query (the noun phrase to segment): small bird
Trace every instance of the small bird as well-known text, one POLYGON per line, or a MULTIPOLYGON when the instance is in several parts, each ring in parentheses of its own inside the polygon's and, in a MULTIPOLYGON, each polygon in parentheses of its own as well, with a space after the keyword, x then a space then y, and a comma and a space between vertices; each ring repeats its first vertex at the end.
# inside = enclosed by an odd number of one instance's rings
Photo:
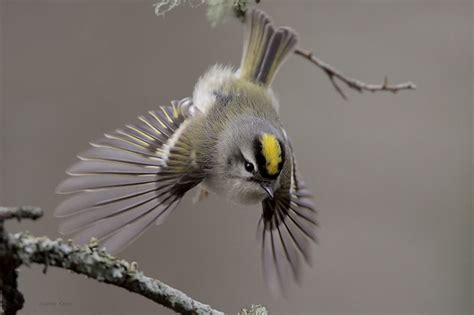
POLYGON ((279 118, 279 103, 271 88, 276 73, 297 44, 297 34, 289 27, 274 27, 267 14, 259 10, 251 9, 246 14, 244 47, 240 67, 237 71, 227 66, 215 65, 199 78, 191 97, 176 101, 140 116, 137 123, 125 126, 91 143, 91 148, 78 156, 79 161, 67 170, 69 177, 59 184, 57 193, 74 194, 57 206, 56 215, 65 219, 59 229, 62 234, 72 234, 78 243, 87 243, 94 236, 110 253, 116 253, 134 241, 154 223, 161 224, 188 191, 199 185, 205 195, 208 190, 240 204, 261 204, 263 210, 258 226, 258 236, 261 242, 264 277, 269 288, 276 294, 284 293, 291 282, 300 280, 303 261, 311 264, 311 240, 316 241, 315 233, 317 222, 311 195, 298 174, 292 146, 279 118))

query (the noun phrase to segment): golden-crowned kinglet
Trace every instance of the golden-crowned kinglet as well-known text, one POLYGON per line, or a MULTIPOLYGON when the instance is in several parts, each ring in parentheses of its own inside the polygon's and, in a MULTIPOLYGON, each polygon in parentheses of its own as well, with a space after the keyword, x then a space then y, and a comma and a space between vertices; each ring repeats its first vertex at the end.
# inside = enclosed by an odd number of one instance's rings
POLYGON ((249 10, 246 17, 245 43, 240 68, 235 72, 230 67, 214 66, 203 75, 196 84, 192 97, 173 102, 139 117, 139 122, 115 131, 91 143, 92 147, 79 155, 80 161, 67 170, 70 176, 57 187, 58 193, 76 193, 56 208, 56 216, 67 218, 59 228, 62 233, 73 234, 76 241, 83 243, 95 236, 109 252, 117 252, 132 242, 154 223, 159 225, 172 212, 186 192, 200 184, 205 189, 244 204, 262 203, 263 211, 258 227, 261 240, 264 276, 269 287, 278 292, 294 279, 299 280, 302 260, 310 261, 311 239, 315 240, 316 213, 310 200, 311 196, 297 173, 291 145, 279 119, 278 102, 270 87, 275 75, 287 56, 296 48, 297 36, 292 29, 285 27, 275 28, 265 13, 257 10, 249 10))

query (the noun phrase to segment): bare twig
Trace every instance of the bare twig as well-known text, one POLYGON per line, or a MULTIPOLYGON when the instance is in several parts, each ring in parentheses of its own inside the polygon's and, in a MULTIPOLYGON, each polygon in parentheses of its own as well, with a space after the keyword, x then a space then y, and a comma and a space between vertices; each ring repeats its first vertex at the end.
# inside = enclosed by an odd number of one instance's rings
MULTIPOLYGON (((97 241, 92 240, 90 244, 83 246, 74 245, 71 241, 66 242, 61 239, 54 240, 44 237, 35 237, 27 233, 7 234, 3 226, 3 218, 38 218, 42 212, 39 208, 28 207, 6 208, 0 207, 0 214, 2 218, 0 222, 0 290, 2 294, 2 306, 5 315, 15 315, 23 306, 24 299, 22 295, 17 289, 17 276, 16 269, 21 265, 29 265, 33 263, 44 265, 46 271, 48 266, 63 268, 99 281, 120 287, 143 296, 153 301, 169 308, 181 314, 196 315, 223 315, 225 314, 191 298, 184 293, 158 280, 146 276, 139 270, 135 262, 130 263, 112 256, 103 249, 99 249, 97 241)), ((243 309, 241 314, 256 315, 267 315, 266 310, 263 306, 256 307, 252 306, 249 310, 243 309)))
MULTIPOLYGON (((327 63, 316 57, 312 51, 301 48, 294 50, 295 54, 304 58, 324 71, 328 77, 336 91, 347 101, 347 97, 340 86, 338 84, 337 80, 341 81, 351 88, 361 93, 365 91, 375 92, 384 91, 395 93, 402 90, 412 90, 416 89, 416 85, 410 81, 397 84, 389 85, 387 76, 381 84, 370 84, 347 76, 327 63)), ((208 9, 207 16, 212 25, 216 25, 228 16, 233 16, 244 23, 246 13, 249 7, 250 0, 201 0, 208 4, 208 9)), ((158 10, 155 14, 160 15, 164 13, 159 10, 162 6, 167 6, 166 12, 181 4, 182 0, 162 0, 154 4, 158 10)), ((255 3, 260 3, 260 0, 254 0, 255 3)))
MULTIPOLYGON (((394 93, 403 90, 412 90, 416 89, 416 85, 410 81, 398 84, 390 85, 389 86, 387 77, 385 77, 383 83, 379 84, 369 84, 347 76, 327 63, 316 57, 312 51, 300 48, 294 51, 295 54, 300 56, 309 61, 324 71, 329 78, 333 86, 340 95, 347 101, 347 97, 340 86, 337 83, 336 79, 340 80, 350 88, 354 89, 361 93, 364 91, 376 92, 381 91, 388 91, 394 93)), ((248 0, 230 0, 234 3, 233 8, 234 16, 241 21, 243 21, 248 7, 248 0)), ((255 1, 258 3, 261 1, 255 1)))
POLYGON ((398 84, 393 85, 389 85, 387 77, 385 77, 382 84, 369 84, 356 79, 345 76, 342 72, 336 69, 327 63, 324 62, 318 58, 310 51, 302 49, 296 49, 294 54, 301 56, 320 68, 327 74, 330 80, 334 87, 343 98, 347 99, 346 95, 338 85, 335 79, 337 78, 344 83, 349 87, 356 90, 361 93, 364 91, 376 92, 379 91, 388 91, 395 93, 401 90, 411 90, 416 89, 416 85, 410 81, 398 84))

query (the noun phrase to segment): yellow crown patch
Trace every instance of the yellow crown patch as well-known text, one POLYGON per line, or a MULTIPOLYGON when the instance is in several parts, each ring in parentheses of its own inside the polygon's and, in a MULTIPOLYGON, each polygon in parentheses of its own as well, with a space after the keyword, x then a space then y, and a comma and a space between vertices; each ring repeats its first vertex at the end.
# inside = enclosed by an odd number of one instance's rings
POLYGON ((273 134, 264 133, 260 138, 262 149, 262 154, 265 159, 266 163, 265 167, 269 175, 273 175, 277 174, 279 170, 278 166, 282 161, 282 152, 279 141, 277 139, 273 134))

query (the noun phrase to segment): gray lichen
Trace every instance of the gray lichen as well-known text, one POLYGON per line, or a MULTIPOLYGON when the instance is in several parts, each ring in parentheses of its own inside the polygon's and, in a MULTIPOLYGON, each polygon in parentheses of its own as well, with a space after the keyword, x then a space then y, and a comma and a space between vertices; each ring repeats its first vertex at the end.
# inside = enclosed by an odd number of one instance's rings
POLYGON ((252 305, 254 304, 250 305, 248 309, 247 308, 243 308, 238 314, 239 315, 266 315, 268 314, 266 309, 265 306, 261 305, 252 305))
POLYGON ((159 0, 154 4, 155 10, 155 14, 158 16, 164 16, 164 15, 172 10, 177 7, 184 4, 188 4, 192 7, 196 7, 206 2, 206 0, 159 0))
POLYGON ((61 239, 51 240, 45 237, 34 237, 26 233, 8 234, 7 245, 10 250, 9 255, 19 260, 22 264, 29 265, 34 263, 63 268, 84 275, 102 282, 115 285, 146 297, 179 313, 183 314, 222 315, 223 313, 213 309, 209 306, 194 300, 184 293, 157 280, 146 276, 138 270, 135 262, 130 263, 110 255, 105 250, 97 248, 97 242, 93 241, 89 244, 81 247, 74 245, 70 242, 66 242, 61 239))
MULTIPOLYGON (((205 3, 208 5, 207 12, 207 16, 210 23, 214 26, 224 21, 229 17, 235 17, 241 20, 245 17, 245 13, 249 4, 249 0, 159 0, 154 4, 155 8, 155 14, 158 16, 162 16, 179 6, 184 4, 188 4, 193 7, 195 7, 205 3)), ((259 0, 255 0, 255 3, 259 3, 259 0)))
MULTIPOLYGON (((148 298, 181 314, 196 315, 224 315, 224 313, 213 309, 209 306, 191 298, 184 293, 158 280, 146 276, 139 270, 136 262, 129 262, 117 258, 109 254, 105 250, 99 248, 97 240, 93 239, 89 244, 82 246, 74 245, 71 240, 65 241, 61 239, 53 240, 46 237, 35 237, 26 232, 9 234, 4 230, 4 219, 20 219, 27 218, 36 220, 43 215, 41 209, 33 207, 22 207, 10 208, 0 207, 0 281, 1 305, 5 315, 15 315, 23 306, 25 299, 17 287, 18 267, 22 265, 28 266, 34 263, 46 266, 43 270, 45 274, 49 266, 63 268, 99 281, 120 287, 148 298)), ((267 315, 265 307, 252 305, 249 310, 243 309, 241 315, 267 315)))
POLYGON ((234 16, 240 19, 244 17, 248 4, 248 0, 207 0, 208 7, 207 12, 207 17, 213 27, 220 23, 224 21, 228 18, 234 16))
POLYGON ((27 218, 35 220, 42 216, 42 210, 34 207, 18 207, 12 208, 0 207, 0 291, 2 299, 2 308, 5 315, 15 315, 23 306, 24 300, 23 295, 17 290, 17 268, 22 265, 41 264, 45 266, 44 273, 49 266, 60 267, 102 282, 115 285, 146 297, 181 314, 210 315, 222 315, 222 312, 214 310, 209 306, 194 300, 182 292, 167 285, 155 279, 146 276, 139 270, 136 262, 131 263, 117 258, 107 253, 104 249, 99 249, 97 241, 93 239, 90 243, 84 246, 78 246, 69 241, 65 242, 61 239, 53 240, 46 237, 35 237, 26 232, 13 234, 8 234, 4 228, 4 221, 8 219, 19 219, 27 218))
MULTIPOLYGON (((198 315, 224 315, 224 313, 213 309, 207 305, 192 299, 184 293, 160 281, 146 276, 139 270, 136 262, 128 262, 108 254, 104 249, 100 249, 97 240, 92 239, 89 244, 82 246, 73 245, 72 239, 66 242, 61 239, 53 240, 46 237, 36 237, 26 232, 9 234, 5 230, 4 221, 10 219, 38 219, 43 215, 43 211, 35 207, 0 207, 0 289, 1 305, 4 315, 14 315, 23 308, 24 298, 18 288, 18 267, 22 265, 28 266, 34 263, 44 265, 43 273, 50 266, 63 268, 99 281, 120 287, 148 298, 181 314, 198 315)), ((245 315, 265 315, 268 313, 248 313, 245 308, 245 315)))
POLYGON ((0 221, 2 221, 10 219, 15 219, 19 220, 24 219, 30 219, 34 220, 38 219, 43 216, 43 212, 40 208, 36 207, 27 206, 24 206, 20 207, 0 207, 0 221))

